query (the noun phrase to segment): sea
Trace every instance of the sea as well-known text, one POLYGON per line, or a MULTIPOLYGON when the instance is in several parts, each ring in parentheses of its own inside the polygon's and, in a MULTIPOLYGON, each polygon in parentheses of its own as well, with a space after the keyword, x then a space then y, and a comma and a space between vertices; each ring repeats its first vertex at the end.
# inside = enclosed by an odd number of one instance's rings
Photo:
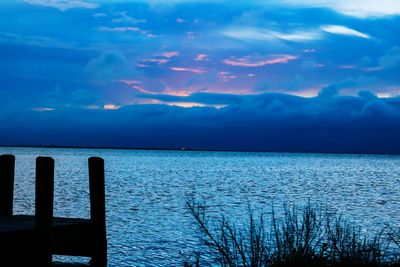
POLYGON ((223 216, 239 227, 246 224, 250 212, 269 218, 273 210, 277 217, 283 214, 284 206, 303 206, 309 203, 333 210, 365 231, 376 231, 388 225, 395 227, 400 226, 400 155, 320 154, 183 151, 96 149, 54 148, 16 148, 0 147, 0 154, 14 154, 16 158, 16 168, 14 198, 14 214, 34 214, 35 157, 40 156, 52 156, 55 160, 54 216, 89 218, 88 157, 99 156, 105 159, 107 233, 109 266, 183 266, 184 259, 201 247, 197 225, 187 206, 187 201, 204 205, 210 222, 217 221, 223 216))

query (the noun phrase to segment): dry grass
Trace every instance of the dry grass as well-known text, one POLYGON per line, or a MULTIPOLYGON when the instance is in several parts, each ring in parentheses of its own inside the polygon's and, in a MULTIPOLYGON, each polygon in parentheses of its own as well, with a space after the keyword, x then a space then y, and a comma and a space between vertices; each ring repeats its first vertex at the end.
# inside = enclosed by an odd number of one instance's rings
POLYGON ((266 267, 306 266, 311 267, 360 266, 399 266, 400 233, 387 228, 370 236, 362 234, 359 228, 351 225, 338 215, 308 204, 303 207, 290 207, 285 206, 283 219, 277 219, 275 213, 272 212, 270 229, 265 229, 264 217, 262 215, 256 218, 250 209, 248 223, 243 227, 239 228, 231 221, 222 216, 219 222, 210 222, 207 216, 206 206, 187 200, 187 206, 194 219, 199 231, 201 240, 205 248, 193 253, 186 258, 184 266, 188 267, 193 266, 266 267), (397 251, 389 251, 388 247, 394 244, 399 246, 397 251))

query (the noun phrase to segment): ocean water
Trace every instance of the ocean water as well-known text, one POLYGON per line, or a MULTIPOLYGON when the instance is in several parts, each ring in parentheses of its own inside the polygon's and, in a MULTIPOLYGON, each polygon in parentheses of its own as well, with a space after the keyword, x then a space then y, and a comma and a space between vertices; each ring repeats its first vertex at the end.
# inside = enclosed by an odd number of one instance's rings
POLYGON ((56 160, 55 183, 55 216, 89 217, 89 197, 87 167, 87 157, 98 156, 105 158, 106 180, 107 233, 109 245, 109 266, 182 266, 183 256, 199 247, 193 219, 187 209, 185 203, 187 199, 193 198, 207 205, 211 217, 219 217, 222 213, 232 220, 238 222, 245 220, 249 207, 258 212, 270 213, 272 206, 279 212, 284 203, 302 205, 309 202, 333 208, 358 225, 370 230, 378 229, 386 224, 400 227, 400 156, 378 155, 355 155, 219 152, 169 151, 33 148, 0 148, 0 154, 10 153, 16 155, 16 172, 14 204, 14 213, 32 214, 34 210, 34 165, 36 156, 52 156, 56 160))

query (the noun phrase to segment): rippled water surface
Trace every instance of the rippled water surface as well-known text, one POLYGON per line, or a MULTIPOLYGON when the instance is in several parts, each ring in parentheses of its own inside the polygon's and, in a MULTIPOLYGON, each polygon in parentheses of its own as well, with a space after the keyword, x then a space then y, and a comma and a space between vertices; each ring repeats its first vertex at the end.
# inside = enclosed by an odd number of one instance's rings
POLYGON ((388 223, 395 225, 400 222, 400 156, 259 153, 167 151, 106 150, 88 149, 0 148, 0 154, 11 153, 17 155, 14 209, 16 213, 33 213, 34 205, 34 167, 35 157, 39 155, 48 155, 54 157, 56 161, 55 194, 55 216, 88 217, 89 211, 87 165, 87 158, 91 156, 102 156, 106 162, 106 179, 107 231, 109 243, 109 258, 110 266, 181 266, 182 258, 179 252, 186 253, 195 249, 198 243, 192 219, 185 206, 185 200, 190 196, 209 204, 211 216, 222 213, 238 220, 245 218, 249 203, 254 210, 271 211, 272 204, 279 210, 283 203, 296 203, 301 205, 308 201, 329 205, 364 227, 374 229, 388 223))

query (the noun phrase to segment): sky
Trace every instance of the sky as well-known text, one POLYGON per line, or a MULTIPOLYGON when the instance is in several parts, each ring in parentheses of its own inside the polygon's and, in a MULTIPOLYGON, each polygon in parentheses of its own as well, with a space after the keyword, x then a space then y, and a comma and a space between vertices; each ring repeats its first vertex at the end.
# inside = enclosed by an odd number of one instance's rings
POLYGON ((400 153, 400 10, 400 2, 396 0, 251 0, 244 1, 142 0, 91 1, 87 0, 30 0, 14 1, 0 0, 0 145, 63 146, 144 148, 160 148, 295 152, 370 153, 400 153))

